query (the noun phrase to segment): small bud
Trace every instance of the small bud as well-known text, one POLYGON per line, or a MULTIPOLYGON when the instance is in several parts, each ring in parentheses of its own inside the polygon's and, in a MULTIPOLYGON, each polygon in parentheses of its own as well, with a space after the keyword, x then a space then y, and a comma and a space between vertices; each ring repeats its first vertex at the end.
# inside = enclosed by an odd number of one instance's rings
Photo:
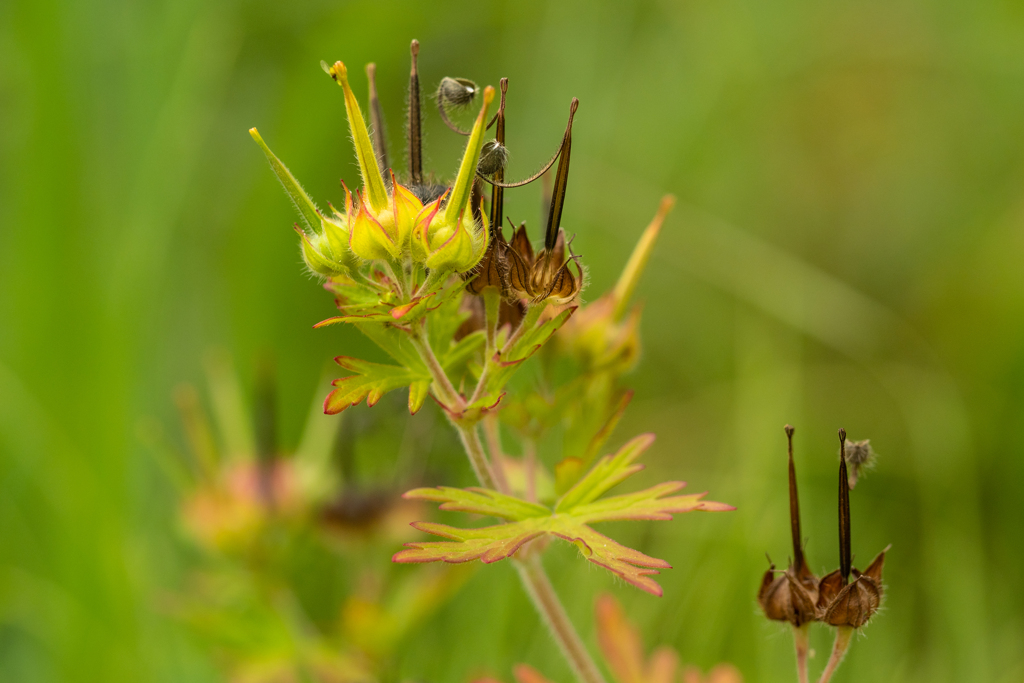
POLYGON ((436 94, 439 103, 448 108, 460 108, 469 105, 475 97, 479 89, 476 84, 468 79, 444 77, 439 85, 436 94))
POLYGON ((303 258, 306 264, 312 272, 325 277, 331 277, 343 274, 347 271, 344 266, 334 261, 327 239, 324 235, 307 235, 296 223, 295 230, 300 234, 303 258))
POLYGON ((432 270, 463 272, 470 270, 480 261, 487 248, 487 230, 477 231, 471 228, 467 229, 465 225, 466 221, 461 219, 447 236, 444 229, 434 234, 431 239, 432 250, 425 262, 426 267, 432 270))
POLYGON ((492 140, 485 143, 482 149, 480 160, 478 164, 477 171, 483 175, 488 176, 504 170, 507 164, 509 154, 507 148, 502 144, 496 140, 492 140))
POLYGON ((349 248, 357 256, 366 260, 379 260, 398 259, 401 255, 401 245, 397 243, 394 235, 389 233, 385 226, 366 210, 365 202, 361 202, 357 215, 351 222, 349 248))

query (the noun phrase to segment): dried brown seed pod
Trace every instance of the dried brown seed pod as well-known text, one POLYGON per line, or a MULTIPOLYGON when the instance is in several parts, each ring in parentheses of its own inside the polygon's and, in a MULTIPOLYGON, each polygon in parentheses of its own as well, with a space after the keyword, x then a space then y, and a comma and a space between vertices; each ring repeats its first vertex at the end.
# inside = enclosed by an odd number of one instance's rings
POLYGON ((864 573, 852 567, 850 506, 849 501, 850 481, 847 465, 848 459, 845 430, 840 428, 839 516, 840 568, 823 577, 819 584, 819 592, 816 608, 818 620, 839 627, 859 628, 866 624, 879 608, 882 595, 882 573, 885 554, 889 548, 884 549, 873 561, 864 573), (855 580, 850 581, 851 572, 855 580))
POLYGON ((758 594, 758 601, 767 618, 772 620, 787 621, 795 627, 799 627, 816 619, 816 605, 818 598, 818 579, 809 569, 802 548, 799 507, 792 442, 794 428, 786 424, 785 429, 788 442, 788 465, 791 533, 793 546, 793 561, 784 572, 777 572, 772 564, 763 577, 758 594))
POLYGON ((844 626, 854 628, 860 628, 866 624, 879 608, 883 592, 882 575, 886 548, 873 561, 863 573, 854 568, 852 572, 855 579, 849 584, 839 569, 821 578, 817 605, 818 619, 832 626, 844 626))

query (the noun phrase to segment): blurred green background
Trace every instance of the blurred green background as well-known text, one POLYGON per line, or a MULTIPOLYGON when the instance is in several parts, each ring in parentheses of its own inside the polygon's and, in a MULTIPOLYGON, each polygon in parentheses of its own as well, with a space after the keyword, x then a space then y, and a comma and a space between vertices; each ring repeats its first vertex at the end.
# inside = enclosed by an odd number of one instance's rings
MULTIPOLYGON (((621 599, 649 642, 675 644, 687 663, 734 662, 749 682, 792 680, 791 640, 759 615, 754 598, 767 553, 783 564, 788 553, 783 423, 794 423, 808 557, 817 572, 836 566, 836 427, 873 443, 882 460, 853 493, 853 548, 861 566, 890 541, 885 608, 855 644, 836 681, 1020 681, 1024 676, 1024 526, 1020 429, 1024 419, 1024 5, 1008 1, 544 2, 164 2, 7 0, 0 13, 0 681, 220 681, 204 647, 160 609, 160 595, 178 586, 187 567, 178 538, 174 495, 137 433, 151 419, 180 440, 172 394, 179 382, 201 382, 203 353, 214 346, 230 350, 248 387, 261 353, 277 358, 281 441, 293 448, 329 357, 363 351, 367 343, 348 330, 310 328, 332 312, 330 299, 301 270, 290 205, 245 130, 254 125, 318 200, 340 202, 339 177, 357 181, 340 90, 320 71, 319 60, 345 60, 365 106, 365 80, 357 66, 375 60, 394 158, 400 158, 409 40, 419 38, 425 91, 447 74, 489 83, 509 77, 508 134, 513 178, 530 173, 558 141, 570 97, 580 97, 565 223, 591 272, 590 299, 609 287, 665 191, 680 198, 642 285, 645 355, 631 382, 638 394, 613 443, 645 429, 659 433, 644 478, 678 477, 740 508, 733 514, 683 516, 674 522, 609 528, 614 535, 674 564, 661 578, 666 597, 652 598, 577 560, 569 546, 550 551, 546 565, 591 646, 593 596, 608 589, 621 599)), ((508 679, 513 662, 528 662, 558 681, 571 677, 504 562, 481 571, 400 656, 402 678, 455 683, 485 671, 508 679)), ((452 172, 463 144, 426 111, 428 166, 452 172)), ((537 226, 540 188, 530 187, 505 200, 510 216, 537 226)), ((830 636, 814 631, 815 670, 823 665, 830 636)))

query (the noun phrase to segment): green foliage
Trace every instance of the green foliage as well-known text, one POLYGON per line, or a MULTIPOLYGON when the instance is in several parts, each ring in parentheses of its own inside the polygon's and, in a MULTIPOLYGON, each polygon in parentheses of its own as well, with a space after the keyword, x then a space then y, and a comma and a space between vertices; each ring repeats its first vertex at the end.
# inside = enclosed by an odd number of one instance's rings
POLYGON ((405 493, 406 498, 441 502, 441 510, 453 510, 497 517, 508 523, 474 529, 461 529, 436 523, 418 522, 414 526, 422 531, 447 538, 452 541, 410 543, 392 559, 400 563, 444 562, 459 563, 478 559, 485 563, 492 563, 512 556, 525 544, 546 534, 574 543, 587 560, 606 569, 646 592, 660 596, 663 589, 649 576, 671 566, 664 561, 626 547, 590 528, 593 523, 626 520, 671 520, 673 515, 697 510, 712 511, 733 510, 732 506, 701 500, 705 494, 669 496, 685 486, 684 482, 666 482, 639 492, 603 498, 604 493, 644 467, 635 462, 654 440, 652 435, 642 435, 630 441, 615 454, 603 457, 582 479, 559 499, 553 508, 485 489, 421 488, 405 493))
MULTIPOLYGON (((886 605, 836 679, 920 683, 1020 680, 1024 609, 1019 489, 1024 470, 1014 427, 1021 419, 1024 354, 1019 180, 1024 163, 1020 76, 1024 25, 1017 3, 935 2, 649 3, 460 3, 447 12, 425 3, 201 3, 14 2, 1 11, 0 256, 0 680, 30 681, 221 681, 214 658, 160 606, 195 561, 175 539, 175 499, 136 435, 159 422, 178 443, 171 391, 202 374, 201 354, 213 345, 228 348, 244 369, 264 352, 278 359, 281 443, 297 444, 306 418, 294 405, 313 396, 325 364, 339 353, 383 362, 353 328, 308 329, 332 313, 329 299, 300 271, 295 211, 244 129, 255 124, 324 211, 345 205, 338 181, 359 182, 339 91, 315 66, 343 48, 356 94, 365 99, 366 82, 356 66, 375 59, 392 158, 401 160, 409 37, 440 46, 423 68, 426 92, 444 75, 511 76, 508 178, 520 178, 551 154, 569 95, 582 101, 566 219, 589 268, 588 301, 610 287, 658 197, 668 190, 681 198, 635 294, 644 302, 643 361, 626 380, 638 393, 621 429, 659 432, 650 467, 741 506, 738 513, 628 528, 655 557, 683 547, 688 560, 660 577, 667 597, 657 602, 636 590, 619 595, 632 620, 692 662, 733 661, 751 683, 791 679, 793 658, 751 604, 752 574, 788 545, 780 480, 778 426, 790 420, 804 426, 803 504, 816 559, 834 555, 835 444, 831 429, 841 421, 887 456, 853 501, 858 558, 892 542, 899 551, 886 565, 886 605)), ((526 598, 501 568, 488 567, 405 648, 395 678, 458 682, 487 669, 497 675, 524 659, 562 683, 573 676, 545 640, 526 598)), ((585 593, 607 583, 603 572, 581 571, 571 553, 551 552, 544 563, 587 636, 585 593)), ((469 486, 472 474, 451 457, 458 444, 440 425, 422 438, 436 442, 427 469, 452 485, 469 486)), ((439 170, 454 172, 466 143, 427 112, 423 131, 439 170)), ((540 366, 544 350, 517 370, 500 410, 506 450, 520 455, 511 408, 540 366)), ((552 470, 571 441, 557 422, 537 448, 537 466, 552 470)), ((535 185, 505 202, 512 221, 536 221, 540 189, 535 185)), ((373 409, 345 413, 355 424, 393 414, 389 395, 373 409)), ((412 424, 442 416, 428 400, 412 424)), ((811 634, 819 666, 831 643, 811 634)))

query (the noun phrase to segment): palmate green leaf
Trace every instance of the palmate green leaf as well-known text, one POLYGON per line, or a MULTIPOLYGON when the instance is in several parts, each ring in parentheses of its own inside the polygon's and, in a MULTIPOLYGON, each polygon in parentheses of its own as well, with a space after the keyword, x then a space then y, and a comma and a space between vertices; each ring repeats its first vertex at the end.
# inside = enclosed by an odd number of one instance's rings
MULTIPOLYGON (((359 321, 353 325, 401 365, 380 364, 343 356, 334 359, 338 364, 356 374, 333 381, 335 388, 328 396, 324 404, 324 411, 329 414, 338 413, 365 400, 372 407, 386 392, 409 386, 409 410, 413 415, 421 408, 428 395, 432 380, 429 371, 415 350, 405 332, 389 324, 369 321, 359 321)), ((455 376, 462 371, 467 359, 484 344, 484 333, 478 332, 467 336, 438 354, 441 364, 450 376, 455 376)))
POLYGON ((385 393, 406 386, 410 387, 409 409, 414 415, 423 405, 431 380, 424 368, 422 375, 414 369, 375 363, 339 355, 335 361, 344 368, 357 374, 335 380, 332 384, 335 388, 326 398, 324 404, 324 413, 335 414, 360 403, 366 398, 368 406, 374 406, 385 393))
POLYGON ((653 435, 642 435, 633 439, 613 455, 604 456, 582 479, 559 499, 553 509, 487 489, 421 488, 405 493, 407 498, 440 502, 442 509, 494 516, 507 523, 473 529, 463 529, 437 523, 419 522, 413 524, 414 528, 448 539, 444 541, 410 543, 392 558, 398 563, 442 562, 459 563, 478 559, 487 564, 510 557, 528 541, 550 534, 575 544, 587 560, 605 568, 642 590, 660 596, 663 589, 649 576, 659 574, 658 569, 671 568, 668 563, 622 545, 590 528, 593 523, 620 520, 670 520, 674 514, 698 510, 711 511, 733 510, 732 506, 701 499, 706 494, 670 495, 685 487, 685 482, 666 482, 639 492, 603 498, 605 493, 644 466, 634 462, 654 441, 653 435))

